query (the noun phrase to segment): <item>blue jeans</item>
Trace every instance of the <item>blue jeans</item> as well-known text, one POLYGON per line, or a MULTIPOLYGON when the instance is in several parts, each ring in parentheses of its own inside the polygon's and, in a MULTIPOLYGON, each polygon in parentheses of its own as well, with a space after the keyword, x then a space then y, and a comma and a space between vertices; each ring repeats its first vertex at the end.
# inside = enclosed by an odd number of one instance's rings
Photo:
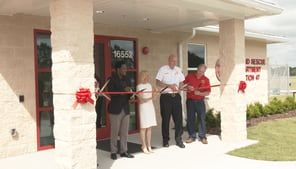
POLYGON ((189 136, 190 137, 195 139, 196 137, 195 127, 196 113, 197 115, 199 120, 199 124, 198 129, 199 129, 198 134, 199 138, 206 138, 206 130, 205 119, 206 113, 204 100, 196 100, 188 99, 186 100, 187 112, 187 128, 189 136))

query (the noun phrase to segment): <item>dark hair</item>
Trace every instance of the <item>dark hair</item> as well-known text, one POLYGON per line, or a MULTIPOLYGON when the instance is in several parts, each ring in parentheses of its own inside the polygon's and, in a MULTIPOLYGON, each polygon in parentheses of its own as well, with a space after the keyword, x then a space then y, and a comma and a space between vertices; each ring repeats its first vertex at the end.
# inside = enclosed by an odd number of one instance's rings
POLYGON ((120 60, 122 61, 117 61, 114 66, 115 66, 115 69, 118 69, 122 67, 122 65, 126 65, 125 61, 120 60))

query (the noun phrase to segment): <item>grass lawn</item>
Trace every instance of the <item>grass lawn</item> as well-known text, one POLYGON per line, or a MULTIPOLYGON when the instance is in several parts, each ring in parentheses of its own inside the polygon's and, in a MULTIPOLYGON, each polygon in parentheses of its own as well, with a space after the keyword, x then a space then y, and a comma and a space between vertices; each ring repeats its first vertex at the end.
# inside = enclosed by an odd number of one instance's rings
POLYGON ((235 150, 228 153, 228 154, 236 156, 254 159, 260 160, 279 161, 296 161, 296 118, 284 119, 262 123, 256 126, 248 128, 248 139, 258 140, 259 142, 258 144, 235 150))

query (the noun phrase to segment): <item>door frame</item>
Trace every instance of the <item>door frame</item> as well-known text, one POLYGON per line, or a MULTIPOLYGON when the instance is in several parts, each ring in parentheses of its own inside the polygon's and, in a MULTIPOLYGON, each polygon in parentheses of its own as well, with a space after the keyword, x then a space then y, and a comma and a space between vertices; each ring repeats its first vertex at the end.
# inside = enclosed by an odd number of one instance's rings
POLYGON ((33 36, 34 54, 35 80, 35 91, 36 97, 35 95, 36 113, 36 125, 37 135, 36 133, 37 139, 37 151, 45 150, 54 148, 56 146, 54 145, 48 145, 42 146, 40 142, 40 123, 41 125, 40 119, 40 115, 41 111, 51 113, 54 115, 54 111, 53 106, 45 107, 41 108, 39 102, 39 82, 38 73, 41 72, 51 72, 51 68, 39 68, 38 61, 37 41, 37 34, 40 34, 51 35, 51 31, 47 30, 37 29, 33 29, 33 36))

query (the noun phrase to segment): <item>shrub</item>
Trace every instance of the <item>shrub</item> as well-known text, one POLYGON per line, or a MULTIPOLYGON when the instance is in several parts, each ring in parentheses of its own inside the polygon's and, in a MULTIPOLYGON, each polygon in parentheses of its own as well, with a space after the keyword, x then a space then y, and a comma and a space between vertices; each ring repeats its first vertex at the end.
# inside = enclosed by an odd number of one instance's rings
POLYGON ((284 101, 283 104, 287 111, 289 111, 295 109, 296 109, 296 104, 295 99, 291 96, 287 97, 284 101))
POLYGON ((269 105, 265 105, 263 109, 264 114, 267 115, 271 115, 273 111, 274 112, 275 112, 274 107, 273 107, 269 105))
POLYGON ((284 101, 282 101, 276 98, 273 98, 269 103, 264 106, 258 102, 255 102, 257 103, 247 105, 247 119, 255 118, 259 117, 264 116, 281 113, 286 113, 284 112, 296 109, 296 103, 294 98, 290 96, 291 97, 287 97, 284 101))
POLYGON ((256 108, 257 106, 260 112, 260 116, 267 116, 268 115, 264 110, 264 105, 260 104, 262 103, 256 102, 255 102, 254 106, 255 104, 256 108))
POLYGON ((263 108, 263 107, 260 103, 257 103, 253 104, 249 104, 247 107, 247 119, 255 118, 258 117, 262 116, 263 108))
MULTIPOLYGON (((206 113, 206 117, 205 119, 206 123, 206 127, 207 129, 214 128, 220 128, 221 120, 220 116, 220 112, 215 112, 214 109, 209 109, 206 113)), ((198 131, 199 119, 200 118, 196 117, 195 126, 195 130, 198 131)))
POLYGON ((278 98, 273 98, 269 103, 267 106, 270 108, 271 111, 267 114, 276 114, 281 113, 286 111, 286 107, 285 109, 284 105, 281 100, 277 99, 278 98))
POLYGON ((214 109, 211 109, 207 111, 206 116, 206 128, 214 128, 218 127, 220 128, 221 119, 220 118, 220 114, 219 112, 215 113, 214 114, 214 109))

